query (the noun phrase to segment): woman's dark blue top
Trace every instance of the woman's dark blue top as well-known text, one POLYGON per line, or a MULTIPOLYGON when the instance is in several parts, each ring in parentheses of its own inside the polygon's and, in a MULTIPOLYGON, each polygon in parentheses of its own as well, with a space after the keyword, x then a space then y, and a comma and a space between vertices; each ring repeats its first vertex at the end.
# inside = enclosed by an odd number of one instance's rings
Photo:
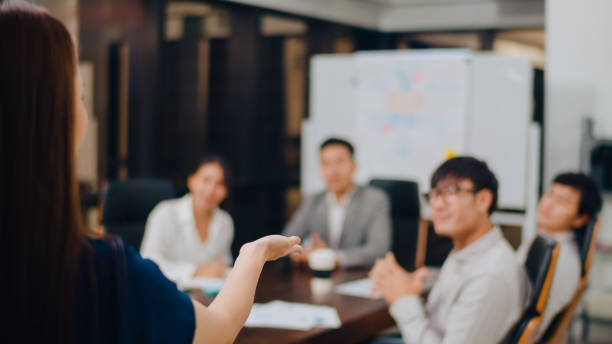
POLYGON ((77 290, 77 333, 79 343, 192 343, 195 327, 195 318, 193 306, 189 296, 177 289, 176 285, 163 275, 156 264, 149 260, 143 258, 130 246, 115 248, 110 241, 89 239, 94 259, 82 258, 77 290))

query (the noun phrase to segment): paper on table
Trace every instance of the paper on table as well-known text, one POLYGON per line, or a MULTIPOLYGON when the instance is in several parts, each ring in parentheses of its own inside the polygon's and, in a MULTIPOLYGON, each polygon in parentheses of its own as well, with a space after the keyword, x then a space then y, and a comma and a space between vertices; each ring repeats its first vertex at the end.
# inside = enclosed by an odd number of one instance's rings
POLYGON ((335 288, 336 293, 346 295, 359 297, 371 299, 371 298, 378 299, 382 296, 378 293, 373 293, 372 288, 374 284, 370 278, 364 278, 357 280, 353 281, 344 283, 339 285, 335 288))
POLYGON ((295 316, 312 323, 312 327, 337 328, 341 326, 341 322, 335 308, 328 306, 315 305, 302 303, 294 303, 276 300, 268 303, 269 306, 274 309, 287 312, 287 314, 294 314, 295 316))
MULTIPOLYGON (((367 298, 381 299, 380 293, 376 292, 372 293, 373 281, 369 278, 365 278, 356 280, 338 285, 335 289, 336 293, 346 295, 367 298)), ((428 274, 423 283, 423 291, 429 291, 437 279, 441 268, 433 267, 428 267, 428 274)))
POLYGON ((283 314, 279 314, 272 308, 271 308, 266 304, 259 304, 255 303, 253 306, 244 326, 247 327, 256 327, 279 328, 297 330, 308 330, 312 328, 311 323, 303 321, 297 317, 288 317, 283 314))
POLYGON ((299 330, 308 330, 316 327, 333 328, 337 328, 342 325, 335 307, 323 306, 300 303, 294 303, 276 300, 265 304, 255 304, 245 324, 248 327, 264 327, 279 328, 299 330))
POLYGON ((181 289, 185 290, 190 289, 199 289, 203 290, 207 294, 217 294, 220 290, 224 282, 224 278, 209 278, 196 277, 184 280, 180 283, 181 289))

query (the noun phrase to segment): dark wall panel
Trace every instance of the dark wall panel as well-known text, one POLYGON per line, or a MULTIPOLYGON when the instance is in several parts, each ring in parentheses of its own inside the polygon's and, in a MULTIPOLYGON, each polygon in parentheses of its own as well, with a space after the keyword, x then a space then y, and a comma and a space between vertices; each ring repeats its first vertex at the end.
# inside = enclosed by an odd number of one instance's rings
POLYGON ((156 1, 134 0, 127 1, 119 0, 81 0, 79 4, 79 42, 81 59, 92 61, 94 65, 95 80, 94 89, 94 114, 98 116, 100 128, 99 152, 100 156, 99 173, 102 180, 115 175, 115 169, 118 164, 115 153, 109 150, 117 148, 108 142, 117 140, 116 128, 108 125, 117 119, 109 118, 117 114, 116 108, 111 108, 109 93, 117 91, 111 81, 117 71, 113 66, 111 49, 116 44, 127 44, 129 48, 129 154, 128 167, 130 176, 148 176, 153 174, 153 163, 155 156, 151 143, 153 139, 153 123, 157 122, 158 110, 159 59, 160 25, 164 20, 163 6, 165 2, 161 0, 156 1))

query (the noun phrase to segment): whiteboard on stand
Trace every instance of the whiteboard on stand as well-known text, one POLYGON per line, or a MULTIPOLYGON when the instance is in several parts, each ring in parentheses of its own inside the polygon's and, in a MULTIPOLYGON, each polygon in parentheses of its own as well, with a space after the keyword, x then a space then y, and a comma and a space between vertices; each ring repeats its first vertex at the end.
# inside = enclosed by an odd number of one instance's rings
POLYGON ((531 114, 531 92, 532 70, 528 60, 520 58, 475 54, 465 50, 453 51, 435 51, 423 52, 392 51, 384 52, 368 52, 340 55, 317 55, 311 61, 310 94, 310 118, 303 124, 302 149, 301 190, 305 195, 325 189, 319 166, 319 146, 327 138, 335 136, 347 139, 355 145, 357 167, 356 182, 364 184, 373 178, 392 178, 418 181, 421 191, 428 190, 430 176, 434 169, 450 155, 472 155, 487 162, 500 181, 499 204, 501 208, 524 209, 526 200, 526 180, 528 176, 528 130, 531 114))

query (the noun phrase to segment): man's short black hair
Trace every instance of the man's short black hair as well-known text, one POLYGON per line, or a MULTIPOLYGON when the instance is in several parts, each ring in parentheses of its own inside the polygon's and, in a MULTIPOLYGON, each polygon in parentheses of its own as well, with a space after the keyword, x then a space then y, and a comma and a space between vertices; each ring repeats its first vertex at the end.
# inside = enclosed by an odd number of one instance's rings
POLYGON ((327 139, 322 143, 320 147, 320 151, 321 151, 326 147, 330 145, 335 145, 333 144, 341 145, 348 149, 352 158, 354 155, 354 148, 352 144, 346 140, 340 138, 334 137, 332 137, 327 139))
POLYGON ((597 215, 602 206, 602 197, 598 187, 594 180, 589 176, 582 173, 568 172, 557 175, 552 182, 572 187, 581 192, 581 197, 579 206, 578 215, 586 214, 590 219, 597 215))
POLYGON ((474 193, 484 189, 490 190, 493 196, 491 204, 488 210, 490 215, 496 209, 498 194, 498 182, 494 174, 488 167, 486 163, 470 156, 452 158, 446 161, 439 166, 433 174, 431 180, 431 189, 435 188, 438 182, 447 178, 465 179, 469 180, 474 184, 474 193))

